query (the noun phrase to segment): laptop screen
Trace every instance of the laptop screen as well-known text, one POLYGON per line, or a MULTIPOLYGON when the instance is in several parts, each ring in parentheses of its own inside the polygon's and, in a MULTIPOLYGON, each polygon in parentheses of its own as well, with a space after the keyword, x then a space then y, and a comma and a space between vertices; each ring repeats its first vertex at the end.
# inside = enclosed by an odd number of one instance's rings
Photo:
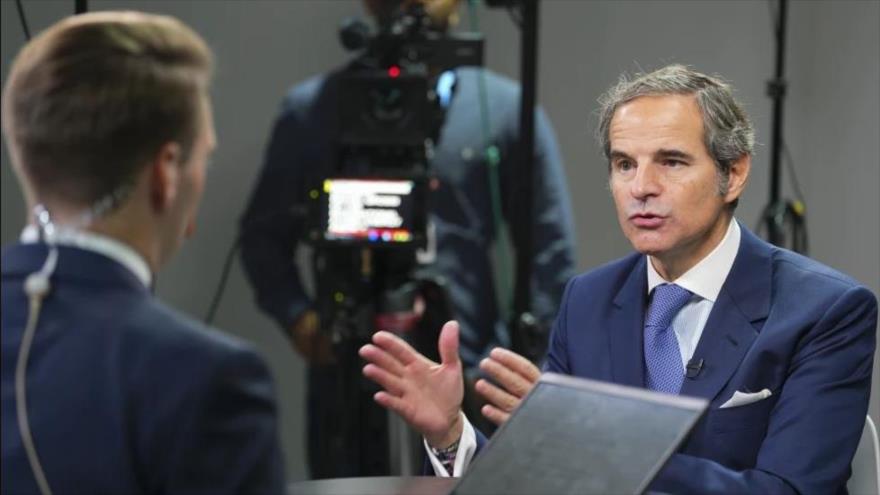
POLYGON ((602 382, 546 373, 510 418, 475 459, 452 493, 463 495, 485 493, 528 494, 542 493, 565 494, 631 494, 643 492, 666 461, 675 451, 705 411, 708 402, 702 399, 675 396, 602 382))

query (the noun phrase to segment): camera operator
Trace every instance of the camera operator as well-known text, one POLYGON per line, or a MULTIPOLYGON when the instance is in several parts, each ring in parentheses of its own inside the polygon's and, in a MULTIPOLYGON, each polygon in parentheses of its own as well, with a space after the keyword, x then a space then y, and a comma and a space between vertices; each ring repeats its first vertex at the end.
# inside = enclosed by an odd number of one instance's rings
MULTIPOLYGON (((513 194, 517 180, 511 167, 518 138, 519 84, 499 75, 474 67, 460 67, 430 81, 436 85, 446 115, 431 159, 431 173, 437 180, 428 197, 429 220, 436 250, 435 260, 423 269, 444 278, 453 315, 461 324, 461 358, 471 385, 478 376, 478 363, 495 346, 510 346, 510 335, 496 302, 496 292, 491 249, 497 235, 490 191, 491 171, 486 159, 486 145, 494 145, 500 152, 499 173, 502 211, 515 243, 529 228, 534 237, 533 312, 541 321, 552 321, 566 281, 575 271, 572 215, 559 151, 551 125, 542 110, 536 111, 536 175, 534 224, 519 221, 511 215, 517 201, 513 194), (484 138, 481 126, 479 78, 485 77, 489 135, 484 138)), ((305 289, 293 255, 304 239, 307 228, 304 210, 311 186, 330 175, 340 122, 337 110, 340 82, 346 67, 316 76, 296 86, 285 96, 265 157, 265 162, 242 222, 242 259, 260 308, 278 322, 308 364, 307 429, 310 470, 313 478, 388 474, 387 431, 372 428, 367 417, 384 418, 384 411, 367 396, 362 402, 339 391, 350 377, 341 370, 358 360, 356 345, 342 346, 332 343, 305 289)), ((366 8, 381 26, 395 11, 420 3, 437 29, 444 31, 458 21, 458 0, 365 0, 366 8)))

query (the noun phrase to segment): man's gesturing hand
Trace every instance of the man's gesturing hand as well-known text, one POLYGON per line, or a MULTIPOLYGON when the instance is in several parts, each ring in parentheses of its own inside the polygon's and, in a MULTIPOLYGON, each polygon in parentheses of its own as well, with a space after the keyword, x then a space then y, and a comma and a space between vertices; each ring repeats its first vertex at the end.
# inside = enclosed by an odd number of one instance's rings
POLYGON ((462 365, 458 355, 459 329, 457 322, 449 321, 442 327, 438 346, 441 363, 435 363, 417 352, 408 344, 392 333, 381 331, 373 335, 372 343, 362 347, 359 353, 368 363, 363 370, 363 374, 385 389, 375 394, 375 401, 400 415, 404 420, 423 435, 432 447, 445 448, 460 438, 463 427, 460 415, 460 409, 463 398, 463 384, 462 365))
POLYGON ((495 348, 490 352, 490 356, 481 361, 480 368, 490 376, 499 386, 495 385, 484 379, 478 380, 475 386, 477 392, 485 398, 488 403, 482 407, 481 411, 483 415, 499 426, 506 421, 525 395, 531 390, 540 377, 540 370, 525 357, 503 348, 495 348))

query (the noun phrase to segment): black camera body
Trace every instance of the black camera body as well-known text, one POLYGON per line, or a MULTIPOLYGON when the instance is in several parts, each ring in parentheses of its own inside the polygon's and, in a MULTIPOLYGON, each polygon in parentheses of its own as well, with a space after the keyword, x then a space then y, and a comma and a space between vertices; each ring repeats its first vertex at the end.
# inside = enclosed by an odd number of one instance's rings
MULTIPOLYGON (((444 96, 438 94, 438 82, 444 72, 462 65, 482 64, 482 37, 470 35, 450 35, 433 27, 421 4, 399 6, 374 35, 361 21, 348 21, 340 31, 344 46, 360 53, 338 77, 338 125, 331 172, 310 190, 310 224, 307 241, 314 246, 316 277, 316 303, 322 327, 339 347, 360 345, 379 328, 416 335, 415 326, 435 325, 451 315, 440 278, 421 275, 417 252, 429 242, 429 195, 432 181, 431 162, 445 116, 444 96), (445 314, 412 315, 418 298, 433 303, 428 312, 440 311, 445 314)), ((343 348, 338 354, 351 354, 343 348)))
POLYGON ((420 4, 398 7, 374 35, 361 20, 349 20, 343 24, 340 35, 343 43, 348 49, 360 51, 359 55, 339 77, 338 100, 339 127, 335 142, 335 158, 331 175, 313 189, 309 241, 317 245, 368 247, 372 249, 402 249, 425 247, 428 212, 428 193, 431 178, 430 163, 446 113, 436 86, 441 74, 458 66, 482 64, 483 39, 478 35, 462 34, 451 35, 435 28, 420 4))

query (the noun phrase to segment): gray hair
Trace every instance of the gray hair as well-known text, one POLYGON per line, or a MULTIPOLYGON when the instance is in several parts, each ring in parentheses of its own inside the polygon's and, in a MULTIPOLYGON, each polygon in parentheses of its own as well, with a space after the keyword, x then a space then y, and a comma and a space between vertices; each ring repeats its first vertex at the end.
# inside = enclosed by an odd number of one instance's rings
POLYGON ((609 89, 599 100, 601 108, 597 137, 606 158, 610 159, 610 148, 609 127, 614 114, 621 105, 643 96, 684 95, 694 95, 702 114, 705 146, 716 165, 720 177, 719 192, 724 195, 727 191, 731 164, 744 156, 751 154, 754 146, 754 128, 740 104, 734 99, 730 85, 717 76, 708 76, 683 65, 673 64, 650 73, 637 74, 632 81, 624 74, 616 85, 609 89))

